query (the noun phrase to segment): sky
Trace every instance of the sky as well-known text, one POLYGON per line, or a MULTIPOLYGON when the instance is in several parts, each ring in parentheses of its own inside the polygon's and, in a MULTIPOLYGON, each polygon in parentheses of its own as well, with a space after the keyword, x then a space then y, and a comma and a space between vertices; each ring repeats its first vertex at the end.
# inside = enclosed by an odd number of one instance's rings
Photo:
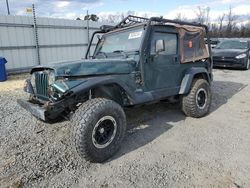
MULTIPOLYGON (((44 17, 50 17, 71 19, 75 19, 78 17, 83 18, 86 13, 87 9, 90 14, 96 14, 100 17, 106 17, 111 14, 121 13, 122 12, 126 13, 129 11, 134 11, 136 15, 141 16, 146 14, 150 16, 162 16, 166 18, 172 19, 176 18, 178 14, 181 14, 181 17, 189 19, 194 19, 196 16, 197 7, 210 7, 210 13, 211 21, 215 20, 224 13, 228 12, 229 7, 231 7, 234 14, 238 15, 238 18, 242 21, 246 21, 250 20, 250 0, 178 0, 109 0, 9 0, 10 10, 11 14, 20 15, 27 15, 31 14, 26 12, 26 8, 31 7, 32 2, 35 4, 37 16, 44 17)), ((6 0, 0 0, 0 14, 7 14, 6 4, 6 0)))

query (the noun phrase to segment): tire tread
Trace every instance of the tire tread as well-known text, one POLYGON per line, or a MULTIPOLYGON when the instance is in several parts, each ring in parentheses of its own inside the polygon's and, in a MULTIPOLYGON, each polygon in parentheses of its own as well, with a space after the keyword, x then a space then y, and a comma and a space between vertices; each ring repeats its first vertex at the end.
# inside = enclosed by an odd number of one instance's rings
MULTIPOLYGON (((116 108, 120 108, 122 113, 123 113, 122 115, 125 120, 125 115, 122 109, 118 104, 111 100, 110 100, 103 98, 95 98, 87 101, 80 106, 73 115, 71 119, 71 123, 72 127, 71 136, 72 140, 73 148, 75 148, 76 152, 79 156, 84 158, 86 160, 92 162, 101 162, 107 159, 105 158, 106 159, 95 158, 91 153, 88 148, 88 143, 89 145, 87 138, 83 135, 89 134, 87 128, 88 130, 88 122, 94 117, 92 117, 95 113, 97 111, 101 109, 105 109, 105 106, 109 105, 110 106, 116 108)), ((124 137, 125 131, 123 131, 123 133, 121 136, 120 140, 122 141, 123 137, 124 137)), ((125 121, 123 126, 125 126, 124 130, 126 128, 126 121, 125 121)))
POLYGON ((182 96, 181 104, 182 108, 182 110, 186 115, 190 117, 199 118, 205 116, 209 111, 211 100, 210 95, 211 97, 211 94, 210 89, 208 92, 209 102, 208 106, 209 105, 207 112, 203 113, 202 114, 197 111, 196 103, 195 96, 196 98, 196 93, 200 86, 200 85, 205 84, 209 85, 207 81, 203 79, 194 79, 192 83, 191 89, 188 95, 182 96))

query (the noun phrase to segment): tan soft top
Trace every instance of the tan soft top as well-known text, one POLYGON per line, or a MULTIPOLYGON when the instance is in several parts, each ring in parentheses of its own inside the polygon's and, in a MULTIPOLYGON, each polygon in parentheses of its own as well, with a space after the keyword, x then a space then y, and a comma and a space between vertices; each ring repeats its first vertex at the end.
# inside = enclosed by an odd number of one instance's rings
POLYGON ((202 59, 205 59, 209 57, 208 49, 207 49, 204 38, 205 38, 205 29, 201 27, 184 25, 175 24, 175 26, 177 29, 180 36, 180 40, 179 42, 181 58, 181 63, 185 63, 192 62, 202 59))

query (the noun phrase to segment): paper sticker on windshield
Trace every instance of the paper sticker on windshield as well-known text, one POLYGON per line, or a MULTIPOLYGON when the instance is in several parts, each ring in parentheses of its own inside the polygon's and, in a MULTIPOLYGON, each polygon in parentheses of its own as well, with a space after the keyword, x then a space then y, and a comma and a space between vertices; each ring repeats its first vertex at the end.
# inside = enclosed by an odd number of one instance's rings
POLYGON ((142 36, 142 31, 138 31, 140 32, 136 32, 130 33, 128 39, 132 39, 139 38, 142 36))

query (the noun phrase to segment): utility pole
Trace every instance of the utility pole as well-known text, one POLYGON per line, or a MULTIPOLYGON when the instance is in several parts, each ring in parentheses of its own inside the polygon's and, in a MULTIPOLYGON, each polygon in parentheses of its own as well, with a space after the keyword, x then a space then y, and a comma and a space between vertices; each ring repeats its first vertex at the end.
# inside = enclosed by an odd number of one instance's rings
POLYGON ((88 42, 89 44, 89 21, 90 17, 89 19, 88 9, 87 11, 87 32, 88 42))
POLYGON ((9 5, 8 0, 6 0, 6 3, 8 15, 10 15, 9 5))
MULTIPOLYGON (((87 12, 87 34, 88 46, 90 41, 89 37, 90 33, 89 32, 89 21, 90 17, 89 19, 88 9, 87 12)), ((90 48, 89 50, 89 56, 90 54, 90 48)))
POLYGON ((35 46, 36 48, 37 62, 39 66, 41 64, 40 57, 39 45, 38 36, 37 24, 36 19, 35 6, 33 3, 32 5, 33 21, 34 30, 35 46))

